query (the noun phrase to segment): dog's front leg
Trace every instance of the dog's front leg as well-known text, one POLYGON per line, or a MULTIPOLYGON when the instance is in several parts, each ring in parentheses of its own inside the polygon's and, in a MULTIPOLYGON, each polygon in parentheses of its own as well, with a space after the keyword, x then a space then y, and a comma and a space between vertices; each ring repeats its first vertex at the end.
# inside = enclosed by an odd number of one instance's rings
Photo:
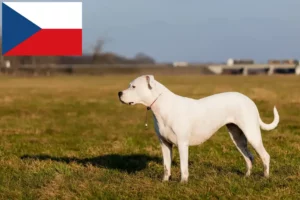
POLYGON ((161 146, 162 150, 163 158, 164 172, 163 181, 169 181, 169 179, 171 175, 171 170, 172 154, 172 144, 162 139, 160 139, 161 146))
POLYGON ((184 141, 180 141, 179 140, 178 145, 180 160, 181 176, 181 182, 183 183, 188 181, 189 172, 188 169, 188 142, 184 141))

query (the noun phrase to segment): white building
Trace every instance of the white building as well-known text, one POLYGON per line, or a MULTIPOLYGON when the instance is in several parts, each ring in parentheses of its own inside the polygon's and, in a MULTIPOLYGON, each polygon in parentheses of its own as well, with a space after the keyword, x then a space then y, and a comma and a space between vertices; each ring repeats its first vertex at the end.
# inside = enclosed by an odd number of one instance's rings
POLYGON ((188 65, 188 63, 186 62, 174 62, 173 65, 173 67, 187 67, 188 65))
POLYGON ((230 58, 227 60, 227 65, 229 66, 233 66, 234 64, 234 59, 230 58))

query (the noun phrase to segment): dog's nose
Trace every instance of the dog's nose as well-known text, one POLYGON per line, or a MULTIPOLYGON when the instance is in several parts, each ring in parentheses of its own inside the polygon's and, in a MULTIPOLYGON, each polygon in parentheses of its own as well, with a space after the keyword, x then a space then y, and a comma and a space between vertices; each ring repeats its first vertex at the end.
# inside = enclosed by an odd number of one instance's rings
POLYGON ((121 90, 119 93, 118 91, 118 96, 121 97, 123 93, 121 90))

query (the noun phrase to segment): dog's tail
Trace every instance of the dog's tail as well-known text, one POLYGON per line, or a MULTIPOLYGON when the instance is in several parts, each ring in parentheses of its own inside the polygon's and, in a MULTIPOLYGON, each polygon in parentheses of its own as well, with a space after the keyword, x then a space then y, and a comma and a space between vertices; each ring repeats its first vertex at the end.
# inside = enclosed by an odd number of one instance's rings
POLYGON ((272 130, 277 127, 277 126, 279 122, 279 115, 277 110, 275 106, 274 107, 273 111, 274 115, 274 119, 272 123, 268 124, 264 123, 261 119, 259 115, 259 123, 262 130, 266 130, 267 131, 272 130))

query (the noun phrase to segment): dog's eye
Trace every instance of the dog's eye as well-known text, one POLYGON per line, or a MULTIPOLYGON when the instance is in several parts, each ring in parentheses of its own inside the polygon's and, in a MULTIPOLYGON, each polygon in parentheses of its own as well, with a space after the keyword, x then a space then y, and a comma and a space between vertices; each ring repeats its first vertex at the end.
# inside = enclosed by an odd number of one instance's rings
POLYGON ((132 86, 132 88, 136 88, 136 86, 132 86))

